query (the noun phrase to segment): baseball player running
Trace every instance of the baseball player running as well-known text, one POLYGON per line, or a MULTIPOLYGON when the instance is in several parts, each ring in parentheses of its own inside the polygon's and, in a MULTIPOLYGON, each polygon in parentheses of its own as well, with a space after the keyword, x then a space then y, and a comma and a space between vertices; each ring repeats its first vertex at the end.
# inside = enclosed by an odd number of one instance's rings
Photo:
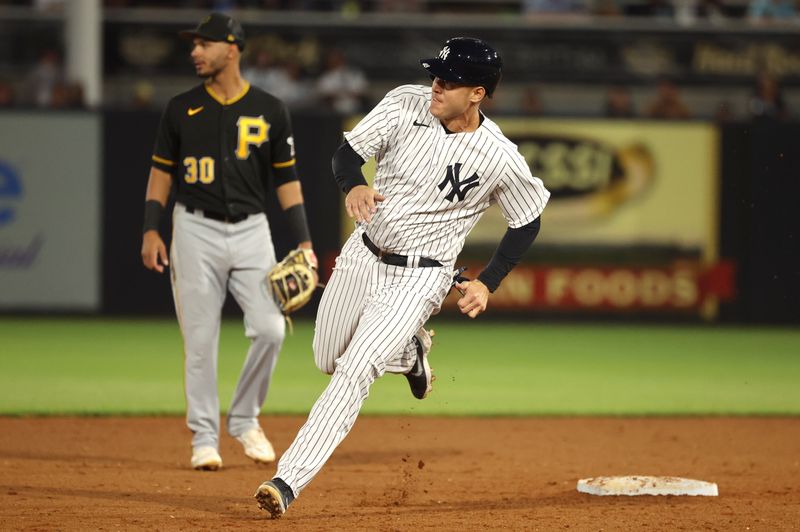
POLYGON ((142 258, 145 266, 160 273, 170 264, 173 294, 178 319, 184 341, 187 424, 193 433, 191 466, 198 470, 216 470, 223 464, 218 451, 220 410, 217 388, 217 364, 221 311, 228 290, 244 312, 245 335, 252 341, 227 415, 227 431, 243 445, 246 456, 263 464, 276 460, 273 448, 257 422, 284 336, 284 318, 265 288, 264 279, 276 261, 269 226, 264 213, 266 193, 273 185, 287 221, 287 228, 301 247, 312 247, 296 170, 292 132, 287 109, 280 100, 248 84, 240 75, 240 54, 246 41, 240 23, 226 15, 214 13, 202 20, 197 28, 180 33, 192 41, 191 56, 198 76, 205 82, 171 99, 163 115, 156 140, 147 189, 143 231, 142 258), (176 187, 176 203, 173 215, 173 235, 169 258, 157 228, 173 183, 176 187))
POLYGON ((550 195, 539 179, 532 176, 524 158, 493 122, 478 110, 483 99, 492 95, 501 75, 502 62, 496 51, 480 40, 462 37, 449 39, 437 57, 420 61, 432 78, 432 86, 403 85, 393 90, 349 133, 333 158, 334 175, 346 194, 346 212, 357 220, 356 229, 344 245, 319 307, 313 348, 317 366, 332 377, 297 436, 279 462, 275 477, 260 486, 255 495, 260 507, 277 519, 306 487, 352 427, 372 383, 386 372, 406 374, 413 395, 421 400, 431 391, 431 370, 428 362, 431 340, 423 325, 442 303, 453 282, 453 265, 466 237, 483 212, 496 201, 510 226, 490 262, 475 280, 460 280, 455 285, 462 295, 458 302, 461 312, 473 319, 485 310, 490 295, 533 242, 540 227, 539 217, 550 195), (373 189, 368 186, 360 170, 363 162, 374 155, 378 165, 373 189))

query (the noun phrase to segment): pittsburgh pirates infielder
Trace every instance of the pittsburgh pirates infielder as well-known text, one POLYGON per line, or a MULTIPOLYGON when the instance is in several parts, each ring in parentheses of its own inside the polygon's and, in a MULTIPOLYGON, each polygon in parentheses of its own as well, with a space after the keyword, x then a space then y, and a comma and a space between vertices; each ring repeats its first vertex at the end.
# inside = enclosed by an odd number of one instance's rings
POLYGON ((219 452, 219 402, 217 390, 217 364, 221 311, 228 289, 244 311, 245 331, 251 343, 227 416, 227 431, 244 445, 245 454, 257 462, 273 462, 276 454, 257 422, 284 336, 284 318, 266 290, 265 277, 276 261, 269 227, 264 212, 267 191, 274 185, 292 234, 302 247, 311 247, 301 188, 296 173, 291 126, 287 109, 280 100, 250 85, 240 75, 239 60, 245 41, 241 24, 228 16, 215 13, 204 19, 196 29, 180 33, 193 41, 191 56, 198 74, 206 82, 172 99, 163 114, 153 156, 146 197, 142 255, 145 266, 161 273, 168 263, 165 246, 157 230, 174 180, 177 186, 170 257, 174 301, 184 341, 187 424, 193 433, 191 465, 196 469, 217 470, 222 464, 219 452))
POLYGON ((473 280, 455 284, 463 294, 458 302, 461 312, 473 318, 485 310, 488 298, 534 240, 539 230, 539 217, 550 195, 539 179, 532 176, 524 159, 490 119, 478 111, 482 100, 493 93, 501 74, 501 58, 489 45, 475 38, 452 38, 435 58, 420 61, 432 78, 432 87, 405 85, 392 90, 352 131, 345 133, 346 141, 333 157, 334 175, 346 194, 346 211, 359 222, 338 258, 318 311, 314 349, 316 365, 332 377, 294 441, 279 462, 275 478, 260 485, 255 495, 261 507, 277 518, 310 482, 353 425, 372 383, 386 372, 406 374, 415 397, 423 399, 431 389, 431 371, 427 360, 431 338, 422 325, 440 306, 451 287, 454 263, 470 230, 491 203, 497 202, 510 226, 489 265, 473 280), (368 187, 360 169, 366 159, 375 156, 377 164, 374 188, 368 187))

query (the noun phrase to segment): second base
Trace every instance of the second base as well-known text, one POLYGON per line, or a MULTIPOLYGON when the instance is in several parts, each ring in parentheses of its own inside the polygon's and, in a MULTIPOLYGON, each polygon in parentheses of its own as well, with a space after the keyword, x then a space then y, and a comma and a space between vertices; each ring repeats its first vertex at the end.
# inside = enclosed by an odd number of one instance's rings
POLYGON ((577 491, 584 493, 604 496, 613 495, 679 495, 702 496, 718 496, 718 488, 716 484, 699 480, 667 476, 608 476, 588 478, 579 480, 577 484, 577 491))

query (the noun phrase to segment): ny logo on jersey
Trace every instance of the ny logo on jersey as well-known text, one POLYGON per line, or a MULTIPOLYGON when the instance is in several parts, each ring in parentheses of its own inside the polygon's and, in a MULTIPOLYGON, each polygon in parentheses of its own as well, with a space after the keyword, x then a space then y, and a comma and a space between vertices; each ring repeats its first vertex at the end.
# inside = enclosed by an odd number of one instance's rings
POLYGON ((454 165, 448 165, 445 179, 437 187, 443 191, 449 182, 453 188, 445 197, 448 201, 452 202, 457 194, 459 201, 463 201, 467 193, 470 189, 479 185, 479 177, 476 172, 466 179, 462 181, 460 177, 461 162, 454 165))
POLYGON ((445 46, 440 52, 438 56, 438 57, 443 60, 447 60, 446 59, 450 52, 449 46, 445 46))

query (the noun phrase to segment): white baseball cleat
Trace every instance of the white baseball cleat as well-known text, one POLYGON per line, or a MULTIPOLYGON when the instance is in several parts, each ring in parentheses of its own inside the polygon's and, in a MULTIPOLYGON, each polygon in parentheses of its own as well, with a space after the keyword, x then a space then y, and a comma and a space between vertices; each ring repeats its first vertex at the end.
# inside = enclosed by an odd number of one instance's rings
POLYGON ((193 449, 191 464, 194 469, 198 470, 217 471, 222 465, 222 460, 216 448, 209 446, 202 446, 193 449))
POLYGON ((244 447, 245 455, 258 463, 268 464, 275 461, 276 455, 273 446, 265 436, 260 426, 258 426, 249 430, 236 438, 244 447))

